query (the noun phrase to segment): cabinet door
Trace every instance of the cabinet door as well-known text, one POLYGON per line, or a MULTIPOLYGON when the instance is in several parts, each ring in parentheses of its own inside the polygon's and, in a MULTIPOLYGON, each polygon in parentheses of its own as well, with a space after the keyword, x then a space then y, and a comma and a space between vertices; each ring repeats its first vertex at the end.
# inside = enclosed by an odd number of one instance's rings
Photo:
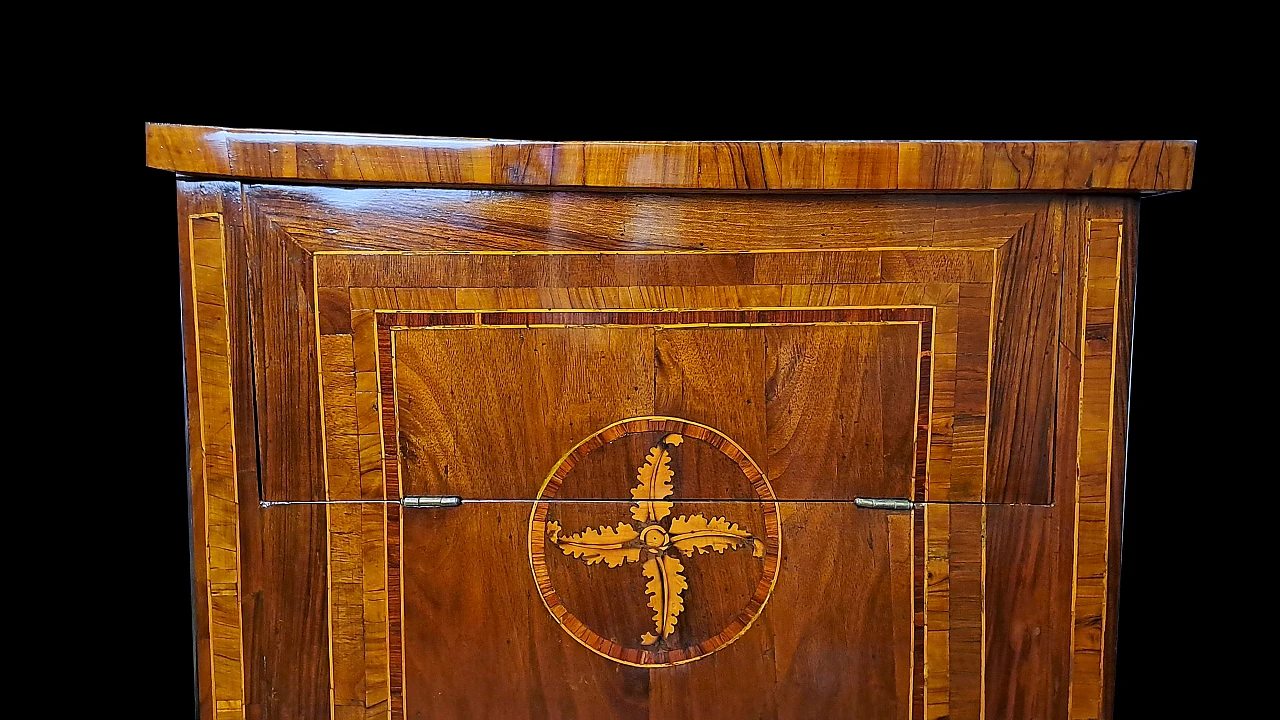
MULTIPOLYGON (((260 186, 244 189, 258 451, 263 516, 323 501, 324 561, 297 571, 324 577, 329 620, 313 651, 329 662, 332 714, 392 717, 651 717, 679 712, 695 717, 978 717, 982 709, 1037 717, 1059 709, 1064 657, 1071 658, 1075 413, 1081 402, 1078 351, 1081 257, 1065 202, 1030 196, 996 203, 952 198, 682 196, 260 186), (427 509, 400 505, 404 497, 459 497, 459 507, 427 509), (857 498, 907 500, 906 511, 857 506, 857 498)), ((273 545, 246 529, 246 564, 280 562, 273 545)), ((286 662, 254 634, 250 666, 286 662)), ((291 524, 282 533, 317 532, 291 524)))

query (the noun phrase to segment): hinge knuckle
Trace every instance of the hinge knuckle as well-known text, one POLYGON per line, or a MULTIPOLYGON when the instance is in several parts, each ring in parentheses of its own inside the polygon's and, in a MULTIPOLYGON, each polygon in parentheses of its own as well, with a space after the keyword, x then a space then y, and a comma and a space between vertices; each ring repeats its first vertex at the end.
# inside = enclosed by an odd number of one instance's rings
POLYGON ((458 496, 409 496, 402 498, 401 503, 404 508, 439 508, 456 507, 462 505, 462 498, 458 496))
POLYGON ((854 498, 855 506, 863 508, 888 510, 895 511, 909 511, 914 509, 914 503, 910 500, 895 498, 854 498))

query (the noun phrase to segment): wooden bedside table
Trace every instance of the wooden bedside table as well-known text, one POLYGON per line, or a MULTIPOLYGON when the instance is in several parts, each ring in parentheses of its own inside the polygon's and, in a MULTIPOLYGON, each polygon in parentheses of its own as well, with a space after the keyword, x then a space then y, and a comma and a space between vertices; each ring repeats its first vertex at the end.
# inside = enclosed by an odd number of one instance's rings
POLYGON ((1089 718, 1110 716, 1138 201, 1142 195, 1190 188, 1194 142, 530 142, 147 126, 147 165, 176 172, 183 266, 201 709, 206 718, 749 718, 1089 718))

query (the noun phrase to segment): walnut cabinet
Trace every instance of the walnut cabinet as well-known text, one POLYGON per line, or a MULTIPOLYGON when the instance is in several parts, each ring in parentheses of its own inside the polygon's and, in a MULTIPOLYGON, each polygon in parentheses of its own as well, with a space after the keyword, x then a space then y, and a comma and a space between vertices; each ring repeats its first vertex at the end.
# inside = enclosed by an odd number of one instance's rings
POLYGON ((205 718, 1092 718, 1109 716, 1114 658, 1130 344, 1139 197, 1190 187, 1192 142, 530 142, 325 134, 148 125, 147 164, 178 173, 177 224, 183 269, 200 697, 205 718))

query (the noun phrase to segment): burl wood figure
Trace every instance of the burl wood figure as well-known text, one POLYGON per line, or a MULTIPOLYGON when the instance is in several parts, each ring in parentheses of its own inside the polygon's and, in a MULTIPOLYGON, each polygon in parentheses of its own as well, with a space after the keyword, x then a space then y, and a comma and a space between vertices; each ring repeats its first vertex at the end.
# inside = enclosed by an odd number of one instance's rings
POLYGON ((238 718, 664 718, 1099 718, 1111 715, 1138 200, 1144 194, 1190 188, 1194 142, 891 142, 555 143, 323 134, 148 125, 147 164, 178 173, 178 223, 184 283, 200 697, 204 718, 238 718))

